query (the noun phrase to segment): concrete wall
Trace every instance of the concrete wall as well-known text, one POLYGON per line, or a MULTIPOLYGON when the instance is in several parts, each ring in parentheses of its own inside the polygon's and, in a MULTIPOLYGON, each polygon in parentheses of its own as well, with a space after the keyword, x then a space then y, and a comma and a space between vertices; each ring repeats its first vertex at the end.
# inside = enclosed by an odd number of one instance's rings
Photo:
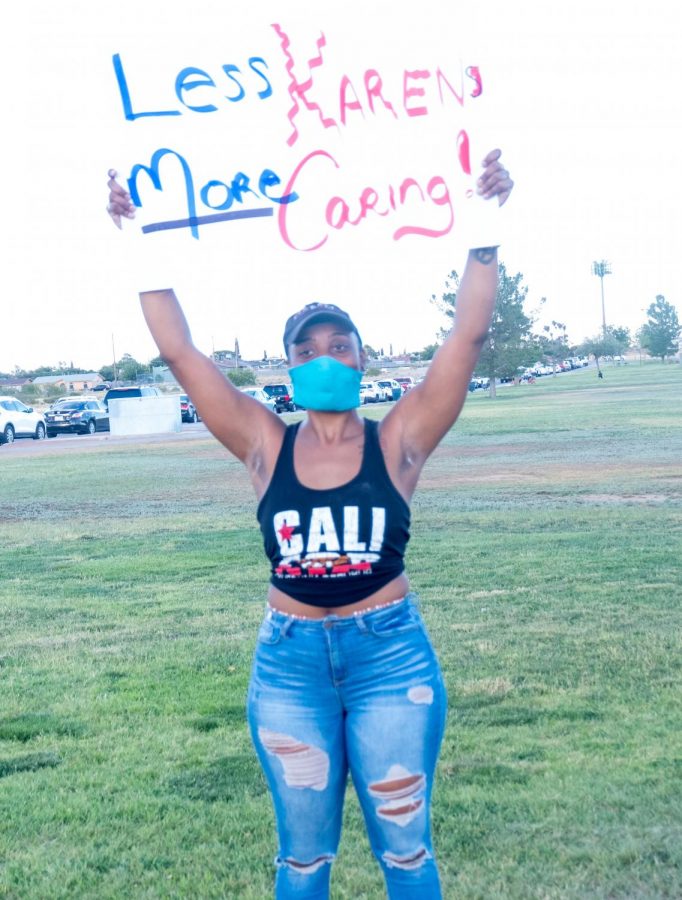
POLYGON ((108 402, 111 435, 155 434, 180 432, 182 427, 179 394, 165 396, 113 399, 108 402))

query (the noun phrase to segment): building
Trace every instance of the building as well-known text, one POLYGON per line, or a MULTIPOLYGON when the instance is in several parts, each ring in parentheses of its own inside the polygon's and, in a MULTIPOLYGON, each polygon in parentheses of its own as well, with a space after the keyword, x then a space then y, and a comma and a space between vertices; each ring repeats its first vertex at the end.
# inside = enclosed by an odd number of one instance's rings
POLYGON ((53 386, 58 387, 67 392, 74 392, 76 393, 93 389, 95 385, 103 383, 103 380, 99 373, 85 373, 67 374, 48 376, 39 376, 33 379, 32 383, 39 386, 51 387, 53 386))

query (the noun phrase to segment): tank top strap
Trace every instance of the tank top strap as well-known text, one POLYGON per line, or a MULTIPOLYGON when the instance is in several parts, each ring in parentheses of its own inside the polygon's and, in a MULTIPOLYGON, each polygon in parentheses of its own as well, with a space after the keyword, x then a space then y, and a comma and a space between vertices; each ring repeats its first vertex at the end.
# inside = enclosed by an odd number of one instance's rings
POLYGON ((284 476, 289 477, 293 470, 294 465, 293 456, 294 442, 301 423, 300 421, 287 426, 280 451, 272 474, 271 483, 275 482, 276 477, 284 476))
POLYGON ((382 448, 379 441, 378 428, 379 423, 373 419, 365 418, 365 448, 363 456, 363 468, 369 469, 369 474, 375 474, 377 471, 383 474, 387 472, 382 448))

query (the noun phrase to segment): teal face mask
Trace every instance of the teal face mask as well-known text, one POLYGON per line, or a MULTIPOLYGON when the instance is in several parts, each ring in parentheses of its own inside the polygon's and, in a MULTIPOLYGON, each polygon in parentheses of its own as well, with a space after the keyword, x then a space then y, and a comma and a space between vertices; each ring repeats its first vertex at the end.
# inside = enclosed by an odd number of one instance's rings
POLYGON ((320 356, 288 370, 293 384, 295 402, 306 409, 328 412, 340 412, 356 408, 359 404, 362 373, 328 356, 320 356))

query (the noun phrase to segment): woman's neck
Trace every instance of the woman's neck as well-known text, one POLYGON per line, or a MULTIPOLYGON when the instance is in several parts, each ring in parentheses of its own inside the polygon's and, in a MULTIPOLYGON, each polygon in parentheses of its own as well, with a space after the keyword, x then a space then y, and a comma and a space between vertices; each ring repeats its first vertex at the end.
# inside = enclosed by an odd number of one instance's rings
POLYGON ((315 440, 321 445, 329 445, 341 443, 347 440, 357 438, 364 430, 364 421, 358 414, 356 410, 351 410, 344 412, 324 412, 309 410, 301 425, 300 430, 305 438, 315 440))

